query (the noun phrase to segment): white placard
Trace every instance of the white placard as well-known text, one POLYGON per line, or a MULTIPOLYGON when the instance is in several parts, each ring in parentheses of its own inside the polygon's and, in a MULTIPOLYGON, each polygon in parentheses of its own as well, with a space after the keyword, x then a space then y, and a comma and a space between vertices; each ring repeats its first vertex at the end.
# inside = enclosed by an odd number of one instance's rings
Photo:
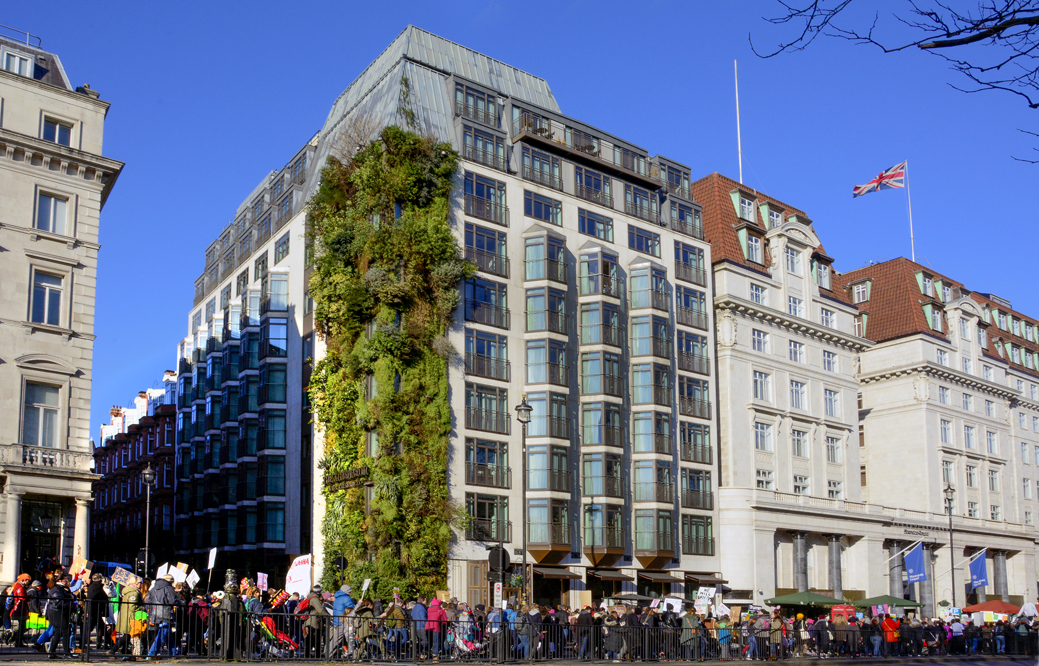
POLYGON ((286 578, 285 591, 290 594, 295 593, 299 593, 301 597, 307 596, 310 592, 312 584, 311 558, 311 554, 306 554, 296 558, 291 565, 286 578))
POLYGON ((193 568, 187 576, 185 581, 189 588, 195 588, 200 580, 200 575, 193 568))
POLYGON ((716 591, 716 587, 699 587, 697 593, 697 600, 702 600, 710 602, 713 601, 716 591))
POLYGON ((263 591, 268 591, 268 577, 266 573, 257 573, 257 588, 263 591))
POLYGON ((207 570, 212 570, 215 566, 216 560, 217 548, 214 547, 210 550, 208 564, 207 570))
POLYGON ((663 602, 665 609, 678 613, 682 611, 683 606, 685 602, 680 598, 668 597, 663 600, 663 602))
POLYGON ((173 577, 175 582, 184 583, 188 575, 180 569, 176 567, 172 567, 168 569, 168 574, 173 577))
POLYGON ((159 567, 156 572, 156 579, 159 579, 163 577, 168 574, 169 568, 169 563, 165 563, 159 567))
POLYGON ((371 581, 371 579, 364 579, 362 587, 362 592, 364 592, 369 588, 371 581))

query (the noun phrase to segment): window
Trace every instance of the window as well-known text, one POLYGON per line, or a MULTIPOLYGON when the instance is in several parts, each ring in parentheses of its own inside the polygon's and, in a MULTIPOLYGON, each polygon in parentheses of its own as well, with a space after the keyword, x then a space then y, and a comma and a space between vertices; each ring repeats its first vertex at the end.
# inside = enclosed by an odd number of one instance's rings
POLYGON ((788 313, 793 316, 804 317, 804 307, 802 299, 792 296, 788 296, 788 313))
POLYGON ((1031 499, 1031 488, 1032 486, 1031 479, 1026 478, 1022 479, 1022 483, 1023 499, 1031 499))
POLYGON ((836 353, 828 351, 823 351, 823 366, 824 370, 835 373, 839 372, 838 357, 836 353))
POLYGON ((799 363, 806 363, 804 344, 792 340, 788 342, 788 352, 789 360, 799 363))
POLYGON ((1023 412, 1018 412, 1018 425, 1019 429, 1024 430, 1026 429, 1026 414, 1023 412))
POLYGON ((930 296, 934 297, 933 284, 931 278, 924 276, 922 279, 922 291, 924 295, 930 296))
POLYGON ((829 265, 819 263, 817 266, 818 283, 821 289, 831 290, 831 270, 829 265))
POLYGON ((752 330, 752 350, 764 353, 768 353, 769 349, 769 338, 768 333, 758 330, 752 330))
POLYGON ((761 246, 761 241, 758 237, 749 235, 747 238, 747 259, 752 262, 759 264, 763 264, 761 246))
POLYGON ((791 431, 791 451, 793 456, 805 458, 809 458, 809 453, 808 432, 795 429, 791 431))
POLYGON ((868 300, 868 292, 866 283, 861 283, 853 286, 852 290, 853 302, 857 304, 868 300))
POLYGON ((33 271, 33 286, 31 302, 30 317, 32 322, 47 324, 55 326, 61 326, 61 308, 62 278, 58 276, 52 275, 38 271, 33 271))
POLYGON ((968 501, 968 517, 973 518, 979 518, 979 508, 978 503, 973 501, 968 501))
POLYGON ((769 374, 757 371, 753 372, 754 399, 771 402, 771 379, 769 374))
POLYGON ((27 57, 16 53, 6 52, 4 60, 4 69, 10 72, 24 76, 33 76, 34 74, 32 61, 27 57))
POLYGON ((1032 400, 1036 400, 1039 395, 1039 387, 1034 384, 1030 384, 1030 396, 1032 400))
POLYGON ((996 470, 989 470, 988 476, 989 482, 988 487, 989 491, 993 492, 997 492, 1000 490, 999 483, 999 472, 996 470))
POLYGON ((998 442, 996 432, 986 431, 986 438, 987 450, 989 454, 998 454, 998 442))
POLYGON ((259 280, 266 276, 268 270, 267 253, 266 251, 254 261, 254 280, 259 280))
POLYGON ((754 425, 755 447, 758 450, 772 452, 772 425, 756 422, 754 425))
POLYGON ((942 349, 936 349, 936 360, 938 364, 944 366, 948 367, 949 363, 949 356, 947 351, 942 349))
POLYGON ((990 505, 990 516, 991 520, 996 521, 1001 520, 1001 510, 999 505, 990 505))
POLYGON ((940 439, 943 444, 951 444, 951 428, 952 424, 951 421, 942 419, 940 422, 940 439))
POLYGON ((769 470, 756 469, 756 487, 759 489, 774 490, 773 472, 769 470))
POLYGON ((965 468, 965 478, 967 487, 972 488, 977 487, 977 470, 976 466, 972 465, 967 465, 965 468))
POLYGON ((769 210, 769 229, 778 228, 782 223, 782 216, 781 212, 773 210, 769 210))
POLYGON ((1033 524, 1032 513, 1033 512, 1025 510, 1024 515, 1024 521, 1026 525, 1031 525, 1033 524))
POLYGON ((290 234, 288 232, 276 241, 274 252, 274 265, 278 263, 289 254, 290 242, 290 234))
POLYGON ((68 199, 41 193, 38 197, 38 203, 35 227, 40 230, 62 235, 66 234, 68 199))
POLYGON ((985 400, 985 415, 989 417, 994 417, 994 405, 993 401, 989 400, 985 400))
POLYGON ((853 334, 860 337, 864 335, 865 323, 864 315, 858 315, 853 318, 853 334))
POLYGON ((809 483, 809 479, 807 476, 799 475, 794 475, 793 480, 793 490, 794 494, 803 495, 810 495, 809 483))
POLYGON ((950 302, 951 298, 951 288, 946 285, 942 285, 942 300, 946 303, 950 302))
POLYGON ((787 247, 785 250, 785 263, 787 272, 796 275, 801 275, 801 252, 793 248, 787 247))
POLYGON ((579 209, 578 211, 579 227, 580 232, 600 239, 609 242, 613 242, 613 223, 612 219, 596 213, 579 209))
POLYGON ((649 232, 632 225, 628 225, 628 236, 629 248, 633 249, 637 251, 659 257, 660 255, 660 234, 649 232))
POLYGON ((804 383, 796 381, 790 381, 790 394, 791 408, 804 410, 807 409, 806 386, 804 383))
POLYGON ((750 283, 750 298, 752 302, 761 305, 766 306, 768 305, 767 292, 766 288, 756 284, 750 283))
POLYGON ((975 436, 975 431, 973 426, 964 426, 964 441, 966 448, 971 449, 976 449, 975 436))
POLYGON ((983 378, 989 381, 993 381, 993 371, 991 367, 986 365, 987 366, 983 366, 983 378))
POLYGON ((971 359, 967 358, 962 359, 963 372, 967 374, 972 374, 972 363, 971 359))
POLYGON ((954 483, 953 461, 944 460, 942 463, 942 483, 954 483))
POLYGON ((830 390, 828 389, 824 391, 826 416, 837 418, 841 416, 840 412, 839 397, 838 391, 830 390))
POLYGON ((22 444, 29 446, 56 447, 58 443, 59 426, 58 422, 59 388, 42 384, 27 382, 25 386, 25 395, 23 415, 22 438, 22 444))
POLYGON ((756 217, 754 213, 754 202, 748 198, 740 197, 740 217, 745 220, 749 221, 756 222, 756 217))
POLYGON ((1039 433, 1039 417, 1033 417, 1032 420, 1032 428, 1033 432, 1035 432, 1039 433))
POLYGON ((71 124, 64 123, 60 121, 49 118, 45 118, 44 122, 43 137, 44 140, 67 146, 71 146, 71 138, 72 128, 71 124))
POLYGON ((959 322, 960 333, 960 337, 965 340, 970 340, 970 327, 968 321, 965 319, 960 319, 959 322))
POLYGON ((562 226, 562 221, 561 202, 529 191, 524 191, 524 214, 529 217, 541 220, 557 226, 562 226))
POLYGON ((841 481, 828 480, 828 499, 841 500, 843 499, 843 485, 841 481))
POLYGON ((826 327, 835 328, 836 326, 836 317, 834 312, 825 308, 821 308, 821 324, 826 327))
POLYGON ((832 464, 841 464, 841 442, 839 438, 826 436, 826 462, 832 464))

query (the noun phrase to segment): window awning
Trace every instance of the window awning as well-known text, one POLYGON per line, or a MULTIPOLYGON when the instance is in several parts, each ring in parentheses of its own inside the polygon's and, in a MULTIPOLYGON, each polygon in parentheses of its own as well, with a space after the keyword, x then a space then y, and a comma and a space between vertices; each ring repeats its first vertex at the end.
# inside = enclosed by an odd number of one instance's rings
POLYGON ((538 567, 533 567, 534 572, 547 578, 564 579, 580 579, 581 576, 570 571, 568 569, 555 567, 538 567))
POLYGON ((727 581, 712 575, 707 574, 687 573, 685 575, 685 579, 697 582, 703 585, 718 585, 727 583, 727 581))
POLYGON ((668 583, 680 583, 681 580, 670 575, 669 573, 661 571, 655 571, 643 570, 638 572, 638 576, 644 578, 657 582, 668 583))
POLYGON ((634 581, 633 577, 616 570, 589 570, 588 573, 603 580, 614 581, 634 581))

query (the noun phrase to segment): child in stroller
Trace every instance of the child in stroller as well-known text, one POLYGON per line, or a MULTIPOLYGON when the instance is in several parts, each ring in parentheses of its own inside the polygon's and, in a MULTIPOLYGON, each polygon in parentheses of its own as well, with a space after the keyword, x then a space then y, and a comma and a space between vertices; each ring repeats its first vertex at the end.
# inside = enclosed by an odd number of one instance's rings
POLYGON ((284 658, 292 656, 293 652, 299 648, 298 644, 294 641, 283 631, 277 628, 272 617, 266 615, 257 621, 256 628, 260 638, 259 645, 259 658, 284 658))
POLYGON ((461 607, 458 612, 455 621, 448 626, 446 641, 445 641, 452 659, 459 660, 473 659, 484 654, 484 645, 476 640, 477 636, 477 627, 469 608, 461 607))

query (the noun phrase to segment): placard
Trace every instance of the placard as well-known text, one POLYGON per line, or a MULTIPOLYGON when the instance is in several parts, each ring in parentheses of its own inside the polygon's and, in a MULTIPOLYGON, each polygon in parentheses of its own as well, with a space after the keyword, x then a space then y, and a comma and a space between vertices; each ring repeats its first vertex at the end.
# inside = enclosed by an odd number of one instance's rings
POLYGON ((654 598, 650 605, 650 608, 655 609, 659 608, 660 602, 661 600, 658 598, 654 598))
POLYGON ((121 585, 127 585, 135 583, 139 578, 130 571, 120 568, 116 568, 111 577, 112 581, 121 585))
POLYGON ((208 564, 207 569, 211 570, 215 567, 217 551, 215 547, 210 550, 208 564))
POLYGON ((173 577, 174 581, 178 583, 184 583, 187 578, 187 574, 178 567, 171 567, 168 572, 169 575, 173 577))
POLYGON ((312 584, 311 554, 308 554, 299 556, 295 559, 290 567, 286 577, 285 589, 289 594, 298 593, 302 597, 307 596, 310 592, 312 584))
POLYGON ((268 577, 266 573, 257 573, 257 587, 262 591, 268 591, 268 577))
POLYGON ((163 577, 168 574, 169 568, 169 563, 165 563, 159 567, 156 571, 156 579, 159 579, 163 577))
POLYGON ((371 579, 364 579, 362 587, 362 592, 364 592, 369 588, 371 581, 371 579))
POLYGON ((713 601, 716 591, 716 587, 699 587, 697 593, 697 600, 713 601))
POLYGON ((200 580, 200 575, 193 568, 186 578, 185 581, 189 588, 194 589, 200 580))
POLYGON ((592 591, 587 589, 579 591, 579 603, 582 607, 587 606, 591 607, 593 599, 592 598, 592 591))

